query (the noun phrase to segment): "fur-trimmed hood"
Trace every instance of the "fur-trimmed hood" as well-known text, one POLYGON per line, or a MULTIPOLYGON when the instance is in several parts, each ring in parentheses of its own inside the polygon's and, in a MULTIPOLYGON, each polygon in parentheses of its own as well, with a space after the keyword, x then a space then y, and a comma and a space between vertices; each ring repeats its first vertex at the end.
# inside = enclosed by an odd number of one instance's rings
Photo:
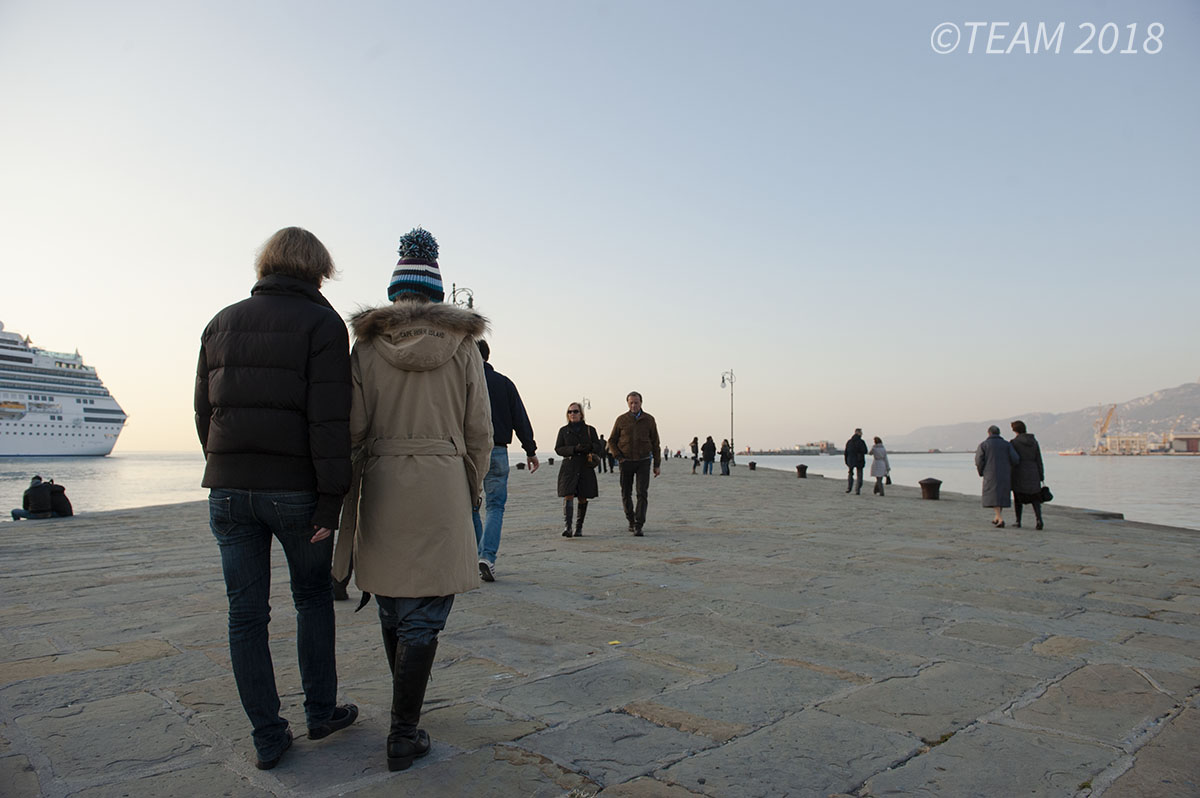
POLYGON ((488 331, 488 320, 479 313, 452 305, 406 301, 401 301, 391 305, 359 310, 349 318, 351 329, 358 343, 373 346, 390 365, 408 371, 426 371, 439 367, 452 357, 464 340, 475 341, 488 331))

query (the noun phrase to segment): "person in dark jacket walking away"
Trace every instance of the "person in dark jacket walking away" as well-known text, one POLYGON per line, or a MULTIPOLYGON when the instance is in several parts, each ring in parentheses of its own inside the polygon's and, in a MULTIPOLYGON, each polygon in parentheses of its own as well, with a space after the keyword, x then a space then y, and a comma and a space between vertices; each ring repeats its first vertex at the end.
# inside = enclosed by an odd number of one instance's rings
POLYGON ((660 443, 655 418, 642 410, 642 395, 635 391, 627 395, 628 412, 617 417, 609 437, 609 449, 619 462, 622 503, 631 535, 643 537, 643 527, 646 519, 648 500, 648 490, 651 468, 655 477, 660 475, 660 443), (637 486, 637 503, 635 508, 631 496, 635 479, 637 486))
POLYGON ((699 453, 699 444, 698 437, 697 435, 689 445, 692 457, 692 474, 694 475, 700 462, 699 453))
POLYGON ((713 472, 713 465, 716 455, 717 447, 711 436, 707 436, 705 443, 701 445, 702 461, 702 475, 711 475, 713 472))
POLYGON ((350 485, 350 371, 346 325, 318 289, 334 272, 333 260, 316 235, 291 226, 274 233, 259 252, 256 265, 258 279, 249 298, 221 310, 202 333, 194 396, 195 419, 206 462, 202 485, 209 488, 210 528, 218 543, 229 602, 229 639, 231 664, 243 708, 251 722, 258 769, 273 769, 294 739, 286 719, 281 717, 268 633, 272 538, 278 539, 288 563, 297 622, 297 650, 309 739, 320 739, 353 723, 359 711, 353 704, 336 705, 335 625, 331 587, 332 532, 338 525, 342 499, 350 485))
POLYGON ((566 411, 567 424, 558 431, 555 450, 563 459, 557 482, 558 496, 564 499, 563 517, 564 521, 563 537, 581 537, 589 499, 599 496, 595 469, 603 457, 599 452, 600 441, 594 428, 586 424, 582 406, 577 402, 571 402, 566 411), (575 498, 578 498, 578 514, 572 531, 572 521, 575 498))
POLYGON ((24 491, 22 501, 22 508, 10 510, 13 521, 25 519, 46 519, 54 516, 52 505, 50 484, 43 481, 40 475, 35 475, 31 479, 29 488, 24 491))
POLYGON ((720 456, 721 475, 726 476, 730 475, 730 462, 733 458, 733 453, 730 445, 728 439, 723 439, 720 449, 719 458, 720 456))
POLYGON ((848 481, 846 493, 850 493, 853 488, 856 495, 860 494, 863 481, 863 474, 865 466, 865 457, 868 452, 868 448, 862 437, 862 428, 856 428, 853 435, 846 443, 844 453, 844 461, 848 468, 848 481))
POLYGON ((607 449, 607 442, 604 436, 600 435, 598 440, 599 442, 598 451, 597 451, 599 462, 597 473, 605 473, 609 471, 609 455, 607 449))
POLYGON ((1016 434, 1011 443, 1019 458, 1019 464, 1013 468, 1012 481, 1015 518, 1015 526, 1021 528, 1022 504, 1032 504, 1036 520, 1036 529, 1041 531, 1044 527, 1041 509, 1041 488, 1044 481, 1044 467, 1039 445, 1033 434, 1027 432, 1027 427, 1022 420, 1011 421, 1011 428, 1016 434))
POLYGON ((498 372, 488 362, 491 347, 481 339, 476 342, 483 359, 491 409, 494 443, 489 468, 483 479, 486 510, 486 523, 481 518, 479 507, 473 511, 473 521, 478 551, 478 567, 481 578, 489 583, 495 580, 495 567, 507 497, 507 485, 510 468, 507 449, 515 432, 526 455, 529 474, 535 472, 539 466, 533 430, 527 413, 515 384, 506 376, 498 372))
POLYGON ((982 491, 982 506, 994 508, 995 513, 992 525, 1002 529, 1005 525, 1002 516, 1002 508, 1010 506, 1011 500, 1012 471, 1019 464, 1019 456, 1011 444, 1000 436, 999 426, 991 425, 988 429, 988 437, 978 447, 975 454, 975 462, 978 474, 983 478, 982 491))

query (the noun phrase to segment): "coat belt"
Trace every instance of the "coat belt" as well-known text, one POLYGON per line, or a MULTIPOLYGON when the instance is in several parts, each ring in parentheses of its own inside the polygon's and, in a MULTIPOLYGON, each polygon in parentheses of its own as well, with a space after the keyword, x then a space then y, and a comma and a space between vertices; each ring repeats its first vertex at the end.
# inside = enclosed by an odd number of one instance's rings
POLYGON ((447 439, 419 438, 402 439, 398 438, 380 438, 369 441, 364 449, 367 457, 417 455, 461 456, 465 453, 465 446, 462 440, 455 435, 447 439))

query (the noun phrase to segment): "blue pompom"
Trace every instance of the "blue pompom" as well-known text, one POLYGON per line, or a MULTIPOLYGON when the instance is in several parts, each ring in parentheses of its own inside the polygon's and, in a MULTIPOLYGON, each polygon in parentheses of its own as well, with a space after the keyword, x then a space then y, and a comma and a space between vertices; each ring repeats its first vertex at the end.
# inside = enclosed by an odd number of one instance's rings
POLYGON ((439 250, 437 241, 432 234, 420 227, 416 227, 400 238, 398 253, 402 258, 413 258, 433 261, 437 261, 439 250))

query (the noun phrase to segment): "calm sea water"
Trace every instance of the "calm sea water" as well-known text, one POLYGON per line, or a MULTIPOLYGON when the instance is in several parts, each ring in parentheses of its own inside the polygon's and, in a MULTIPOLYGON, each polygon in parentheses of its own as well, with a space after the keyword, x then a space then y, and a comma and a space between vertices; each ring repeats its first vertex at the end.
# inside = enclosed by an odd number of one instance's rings
MULTIPOLYGON (((1055 495, 1054 503, 1122 513, 1128 520, 1200 529, 1200 457, 1143 456, 1127 457, 1061 456, 1051 453, 1044 456, 1046 483, 1055 495)), ((938 453, 934 454, 890 454, 891 476, 896 484, 915 486, 924 478, 934 478, 942 481, 941 490, 980 496, 981 480, 975 469, 973 453, 938 453)), ((738 459, 742 464, 754 460, 760 467, 795 471, 796 464, 807 464, 809 473, 845 480, 847 471, 841 456, 743 456, 738 459)), ((869 490, 874 480, 864 476, 864 489, 869 490)))
MULTIPOLYGON (((200 486, 204 462, 201 453, 121 452, 106 457, 0 458, 0 502, 16 508, 33 473, 64 485, 77 513, 203 500, 208 492, 200 486)), ((1055 495, 1055 503, 1123 513, 1130 520, 1200 529, 1200 457, 1067 457, 1048 455, 1045 462, 1048 483, 1055 495)), ((941 490, 978 496, 981 485, 970 453, 889 455, 894 482, 913 486, 929 476, 943 481, 941 490)), ((772 455, 751 457, 742 455, 738 467, 754 459, 760 467, 793 471, 800 462, 809 466, 809 472, 839 479, 846 477, 841 457, 772 455)), ((512 463, 523 462, 523 456, 516 447, 510 449, 512 463)), ((671 467, 690 468, 690 460, 672 460, 671 467)), ((2 519, 8 519, 7 507, 0 507, 2 519)), ((544 462, 553 453, 538 453, 544 462)))

